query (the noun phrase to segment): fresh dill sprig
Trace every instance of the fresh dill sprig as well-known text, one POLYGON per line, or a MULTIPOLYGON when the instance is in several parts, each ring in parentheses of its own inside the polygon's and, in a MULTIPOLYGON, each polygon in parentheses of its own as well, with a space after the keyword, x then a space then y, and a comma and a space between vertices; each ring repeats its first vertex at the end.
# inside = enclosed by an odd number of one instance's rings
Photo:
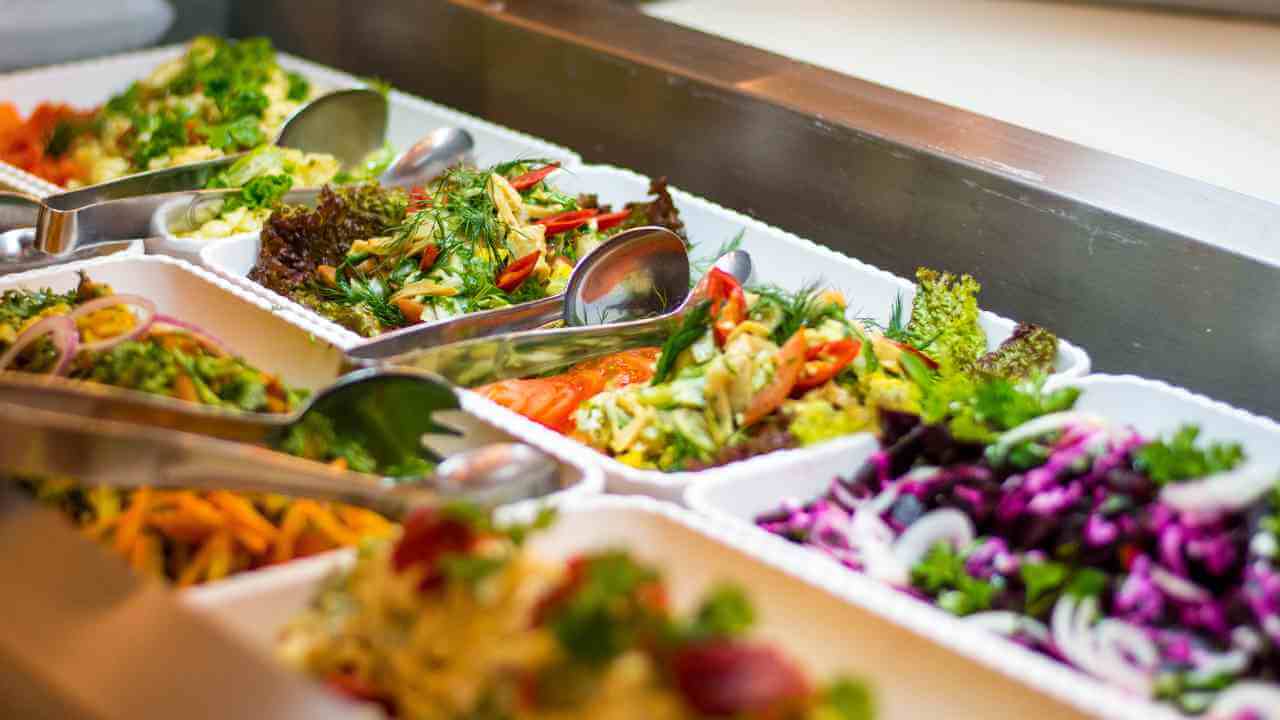
POLYGON ((651 385, 658 385, 667 380, 674 370, 677 358, 683 351, 691 346, 706 333, 710 325, 711 301, 705 300, 692 309, 685 317, 680 326, 664 343, 657 362, 654 376, 651 385))
POLYGON ((804 327, 815 327, 826 319, 833 319, 848 327, 849 323, 842 307, 836 303, 824 302, 821 298, 822 290, 818 284, 812 282, 794 293, 775 286, 760 286, 751 288, 752 291, 771 302, 782 315, 770 338, 778 345, 785 343, 795 332, 804 327))
POLYGON ((718 249, 709 256, 696 260, 691 263, 692 272, 690 278, 691 287, 695 286, 700 279, 709 272, 717 259, 730 252, 740 249, 746 228, 742 228, 730 239, 722 243, 718 249))

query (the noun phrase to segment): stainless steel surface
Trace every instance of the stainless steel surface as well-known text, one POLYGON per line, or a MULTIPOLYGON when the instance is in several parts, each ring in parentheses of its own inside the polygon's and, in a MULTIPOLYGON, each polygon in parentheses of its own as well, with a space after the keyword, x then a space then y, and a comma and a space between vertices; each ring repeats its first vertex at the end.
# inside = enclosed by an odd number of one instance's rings
POLYGON ((423 374, 385 369, 369 369, 343 375, 290 413, 264 413, 244 412, 186 402, 178 399, 53 376, 0 370, 0 400, 90 418, 124 422, 239 442, 276 445, 295 428, 305 428, 320 415, 342 435, 363 437, 365 449, 380 466, 395 466, 419 458, 435 459, 436 455, 423 441, 429 435, 458 435, 457 431, 434 420, 433 412, 455 410, 460 406, 453 390, 446 383, 423 374))
POLYGON ((34 227, 41 205, 40 199, 28 193, 0 191, 0 232, 16 229, 34 227))
POLYGON ((689 289, 690 267, 684 242, 671 231, 658 227, 642 227, 622 232, 587 255, 574 268, 564 293, 530 302, 418 325, 387 333, 349 350, 348 356, 358 361, 376 361, 391 358, 417 349, 428 348, 474 338, 534 328, 561 319, 568 326, 592 325, 638 319, 660 314, 682 302, 689 289))
POLYGON ((404 89, 575 148, 590 162, 608 162, 671 178, 674 184, 906 277, 923 264, 973 273, 984 284, 983 305, 1008 316, 1045 325, 1086 347, 1099 371, 1134 372, 1175 382, 1253 410, 1280 416, 1280 391, 1264 379, 1280 375, 1280 324, 1270 320, 1280 303, 1280 207, 1268 203, 892 90, 649 18, 624 3, 559 0, 457 1, 369 0, 356 6, 334 0, 318 0, 300 14, 285 0, 239 3, 232 23, 237 34, 269 33, 282 49, 361 74, 381 76, 404 89))
MULTIPOLYGON (((472 387, 499 380, 535 376, 563 369, 578 362, 630 349, 648 346, 661 346, 680 326, 686 315, 706 298, 705 283, 701 283, 678 304, 668 302, 663 314, 651 318, 615 323, 509 333, 459 342, 411 352, 384 360, 390 365, 435 373, 464 387, 472 387)), ((746 271, 747 276, 735 276, 743 285, 748 281, 751 268, 750 259, 744 251, 735 250, 716 260, 715 267, 730 273, 746 271)))
POLYGON ((133 574, 122 561, 71 528, 59 514, 20 497, 15 488, 0 485, 0 541, 7 551, 0 555, 0 575, 5 578, 5 612, 0 613, 0 709, 5 718, 79 720, 212 720, 216 718, 278 718, 282 720, 332 720, 370 717, 368 711, 326 690, 238 640, 183 605, 168 587, 133 574))
POLYGON ((460 163, 473 164, 474 139, 469 132, 460 128, 440 128, 431 132, 400 154, 379 178, 380 183, 387 186, 408 187, 424 184, 437 177, 449 168, 460 163))

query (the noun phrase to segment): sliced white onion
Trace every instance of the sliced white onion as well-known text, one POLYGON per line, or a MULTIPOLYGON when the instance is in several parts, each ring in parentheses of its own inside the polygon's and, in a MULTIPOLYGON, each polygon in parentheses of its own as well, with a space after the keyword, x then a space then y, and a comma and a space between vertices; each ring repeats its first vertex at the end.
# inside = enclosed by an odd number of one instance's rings
POLYGON ((1052 639, 1048 627, 1034 618, 1010 611, 1003 610, 976 613, 963 618, 962 622, 980 627, 1006 637, 1013 637, 1020 633, 1028 635, 1038 643, 1048 645, 1052 639))
POLYGON ((1211 676, 1226 674, 1235 675, 1243 671, 1248 667, 1250 660, 1250 653, 1238 649, 1222 653, 1199 653, 1194 664, 1196 671, 1211 676))
POLYGON ((894 543, 893 552, 899 562, 909 568, 914 567, 938 542, 946 542, 957 548, 963 548, 972 542, 975 536, 975 530, 972 522, 966 514, 954 508, 942 508, 927 513, 912 523, 894 543))
POLYGON ((1100 427, 1105 426, 1106 421, 1096 414, 1079 411, 1063 411, 1040 416, 1000 435, 994 443, 993 452, 1002 453, 1017 443, 1043 435, 1073 425, 1083 425, 1100 427))
POLYGON ((93 352, 109 349, 117 344, 136 338, 148 329, 155 317, 156 311, 154 303, 145 297, 129 294, 117 294, 95 299, 76 307, 67 317, 74 322, 81 318, 103 309, 122 305, 139 308, 143 314, 136 319, 135 326, 129 331, 117 336, 81 345, 80 350, 93 352))
POLYGON ((1169 595, 1184 602, 1201 602, 1211 599, 1211 593, 1194 583, 1173 573, 1158 565, 1151 565, 1151 581, 1169 595))
POLYGON ((0 358, 0 371, 7 370, 23 351, 34 342, 46 335, 50 335, 53 342, 60 352, 58 361, 49 374, 62 375, 78 350, 79 336, 75 325, 69 316, 51 316, 42 319, 24 330, 0 358))
POLYGON ((891 486, 857 509, 852 520, 852 539, 859 553, 864 570, 868 575, 887 583, 900 587, 908 586, 910 578, 910 567, 900 564, 891 549, 895 534, 893 530, 880 516, 891 505, 898 495, 896 487, 891 486))
POLYGON ((1252 464, 1247 464, 1233 470, 1194 481, 1168 484, 1162 489, 1159 496, 1159 500, 1179 511, 1188 512, 1237 511, 1252 505, 1277 482, 1277 475, 1274 469, 1252 464))
POLYGON ((1251 711, 1264 720, 1280 720, 1280 685, 1255 681, 1244 681, 1233 684, 1218 695, 1208 709, 1207 716, 1213 720, 1232 720, 1241 714, 1251 711))
POLYGON ((1159 661, 1159 653, 1152 640, 1139 628, 1123 621, 1109 618, 1094 626, 1093 621, 1098 615, 1098 599, 1091 596, 1078 601, 1069 594, 1064 594, 1055 605, 1051 621, 1054 644, 1063 656, 1082 671, 1114 683, 1132 692, 1148 697, 1152 690, 1154 673, 1159 661))

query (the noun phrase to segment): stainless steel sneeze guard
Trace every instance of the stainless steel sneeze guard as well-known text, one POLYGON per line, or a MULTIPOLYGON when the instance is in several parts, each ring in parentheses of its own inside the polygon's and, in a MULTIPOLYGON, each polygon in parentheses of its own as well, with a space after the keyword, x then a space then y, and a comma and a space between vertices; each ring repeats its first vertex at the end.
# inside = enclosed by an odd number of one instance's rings
POLYGON ((906 277, 920 264, 972 273, 984 283, 983 306, 1011 317, 1041 323, 1088 348, 1098 371, 1132 372, 1173 382, 1262 413, 1280 417, 1280 392, 1266 380, 1280 375, 1280 326, 1271 311, 1280 306, 1280 207, 1146 166, 649 18, 629 4, 599 0, 369 0, 361 3, 315 0, 304 14, 287 0, 265 0, 236 6, 235 35, 270 34, 281 48, 314 60, 388 80, 398 87, 572 147, 589 162, 607 162, 670 178, 679 186, 906 277))

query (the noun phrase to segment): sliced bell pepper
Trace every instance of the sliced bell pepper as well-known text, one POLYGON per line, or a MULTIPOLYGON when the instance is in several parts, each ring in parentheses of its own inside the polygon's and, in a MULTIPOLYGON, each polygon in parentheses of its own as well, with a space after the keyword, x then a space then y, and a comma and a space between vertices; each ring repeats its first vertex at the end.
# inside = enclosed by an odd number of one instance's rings
POLYGON ((797 391, 808 390, 822 385, 833 378, 856 358, 861 348, 861 342, 848 338, 829 342, 808 350, 806 362, 794 388, 797 391))
POLYGON ((407 297, 394 300, 394 303, 409 323, 414 324, 420 322, 422 315, 425 310, 425 305, 418 301, 407 297))
POLYGON ((551 236, 572 230, 586 224, 590 218, 597 215, 599 211, 593 208, 560 213, 541 219, 535 222, 546 227, 545 236, 551 236))
POLYGON ((729 335, 735 327, 746 319, 746 301, 743 289, 734 277, 714 266, 707 275, 707 296, 712 302, 711 311, 714 333, 718 344, 723 345, 729 335))
POLYGON ((560 167, 559 161, 554 161, 536 170, 525 173, 509 181, 513 188, 522 192, 531 188, 560 167))
POLYGON ((496 279, 496 286, 505 292, 511 292, 518 288, 533 272, 542 254, 540 249, 535 251, 510 263, 500 271, 496 279))
POLYGON ((431 243, 424 247, 421 256, 419 266, 420 270, 425 271, 430 269, 435 263, 440 253, 440 247, 435 243, 431 243))
POLYGON ((409 193, 409 200, 407 212, 412 213, 418 212, 432 205, 432 197, 423 186, 418 186, 411 189, 409 193))
POLYGON ((605 231, 621 224, 631 216, 631 209, 625 209, 617 212, 603 214, 596 216, 596 227, 597 231, 605 231))
POLYGON ((744 415, 743 426, 747 427, 765 418, 779 408, 792 392, 803 368, 807 351, 803 328, 792 335, 779 351, 776 357, 776 368, 772 380, 755 395, 750 402, 744 415))

